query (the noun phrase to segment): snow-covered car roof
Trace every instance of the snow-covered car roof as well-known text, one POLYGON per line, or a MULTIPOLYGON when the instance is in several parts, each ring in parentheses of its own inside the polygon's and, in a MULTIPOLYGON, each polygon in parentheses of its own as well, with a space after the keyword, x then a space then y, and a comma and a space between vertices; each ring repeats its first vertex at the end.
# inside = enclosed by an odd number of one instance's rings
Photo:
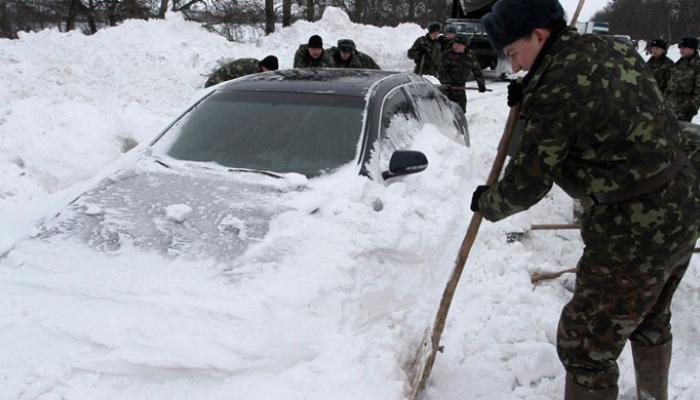
POLYGON ((274 71, 246 76, 232 81, 216 89, 221 91, 230 90, 279 91, 302 92, 332 92, 339 95, 358 96, 364 96, 367 90, 379 82, 389 77, 407 76, 405 73, 376 70, 354 69, 330 69, 291 69, 274 71), (265 84, 261 85, 262 80, 265 84))

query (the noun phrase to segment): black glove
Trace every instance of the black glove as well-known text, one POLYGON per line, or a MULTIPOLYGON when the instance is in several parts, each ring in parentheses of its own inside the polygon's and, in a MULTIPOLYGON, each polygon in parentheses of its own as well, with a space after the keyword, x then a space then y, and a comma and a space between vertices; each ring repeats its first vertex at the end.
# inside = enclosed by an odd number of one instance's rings
POLYGON ((472 201, 470 207, 473 212, 477 212, 480 211, 478 201, 482 194, 490 188, 490 186, 486 185, 479 185, 474 191, 472 197, 472 201))
POLYGON ((513 107, 514 105, 518 104, 522 101, 523 97, 523 87, 522 83, 516 81, 512 81, 508 86, 508 94, 507 103, 509 107, 513 107))
POLYGON ((486 87, 484 83, 479 83, 478 86, 478 92, 482 93, 486 92, 486 87))

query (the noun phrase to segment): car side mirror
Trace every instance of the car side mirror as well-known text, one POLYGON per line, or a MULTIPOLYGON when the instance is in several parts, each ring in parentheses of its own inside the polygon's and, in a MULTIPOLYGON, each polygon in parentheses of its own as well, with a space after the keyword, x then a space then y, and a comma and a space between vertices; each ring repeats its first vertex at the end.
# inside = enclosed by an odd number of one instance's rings
POLYGON ((382 178, 385 180, 391 178, 420 172, 426 169, 428 165, 428 160, 424 153, 418 151, 404 150, 397 150, 392 154, 389 165, 389 171, 382 172, 382 178))

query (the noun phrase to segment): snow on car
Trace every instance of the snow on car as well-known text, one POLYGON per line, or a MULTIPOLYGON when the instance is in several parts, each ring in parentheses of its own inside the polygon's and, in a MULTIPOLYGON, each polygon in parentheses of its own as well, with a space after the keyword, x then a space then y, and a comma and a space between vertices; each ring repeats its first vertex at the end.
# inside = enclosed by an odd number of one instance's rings
POLYGON ((46 391, 65 397, 152 399, 231 398, 400 398, 405 390, 407 368, 434 311, 438 295, 453 258, 462 222, 450 217, 464 206, 457 189, 465 184, 468 134, 463 114, 425 79, 406 73, 354 70, 287 70, 254 75, 218 85, 170 125, 151 145, 138 147, 121 166, 38 227, 33 238, 19 242, 0 261, 0 290, 7 295, 0 310, 10 322, 0 333, 0 340, 14 345, 0 349, 0 370, 14 372, 3 376, 3 392, 12 398, 35 397, 46 391))

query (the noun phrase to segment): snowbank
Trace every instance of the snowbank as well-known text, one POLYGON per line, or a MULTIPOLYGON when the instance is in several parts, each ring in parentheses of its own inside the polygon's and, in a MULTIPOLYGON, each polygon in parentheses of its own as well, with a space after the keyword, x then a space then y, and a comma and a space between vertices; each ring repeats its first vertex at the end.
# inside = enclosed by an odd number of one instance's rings
MULTIPOLYGON (((408 338, 431 317, 430 306, 415 307, 417 296, 440 296, 444 280, 441 272, 448 268, 469 216, 467 206, 472 188, 485 179, 507 114, 504 84, 490 83, 493 94, 468 93, 472 152, 459 147, 428 126, 416 146, 427 153, 432 164, 427 171, 384 187, 342 173, 334 179, 312 181, 313 190, 290 196, 290 205, 298 209, 278 217, 268 237, 242 259, 236 274, 214 264, 167 260, 152 254, 131 253, 106 259, 69 242, 50 247, 35 241, 16 242, 16 238, 33 234, 30 221, 52 214, 82 189, 74 184, 93 176, 120 156, 126 137, 145 143, 189 103, 204 82, 206 74, 223 58, 278 56, 282 67, 290 67, 296 47, 314 34, 322 35, 327 46, 347 36, 385 68, 408 70, 412 65, 404 53, 423 29, 411 23, 384 29, 352 23, 340 10, 330 8, 318 23, 301 21, 253 44, 230 43, 173 13, 164 21, 129 21, 91 36, 53 31, 25 34, 16 41, 0 40, 0 208, 0 343, 0 398, 152 399, 231 398, 400 398, 404 371, 398 367, 414 348, 408 338), (425 255, 426 248, 444 248, 444 254, 425 255), (316 218, 300 211, 319 206, 316 218)), ((571 201, 556 189, 532 210, 497 224, 484 223, 461 282, 444 336, 445 353, 439 355, 425 399, 550 399, 563 397, 563 374, 554 349, 556 322, 562 305, 571 297, 572 276, 532 289, 528 273, 537 270, 557 270, 573 266, 582 248, 576 232, 537 232, 520 242, 506 245, 505 232, 523 230, 532 223, 556 223, 570 220, 571 201)), ((699 327, 700 273, 694 260, 674 302, 675 355, 671 373, 671 399, 694 400, 700 392, 700 346, 695 339, 699 327)), ((628 349, 621 356, 621 396, 633 399, 634 383, 628 349)), ((186 209, 175 209, 172 214, 179 219, 186 209)))

